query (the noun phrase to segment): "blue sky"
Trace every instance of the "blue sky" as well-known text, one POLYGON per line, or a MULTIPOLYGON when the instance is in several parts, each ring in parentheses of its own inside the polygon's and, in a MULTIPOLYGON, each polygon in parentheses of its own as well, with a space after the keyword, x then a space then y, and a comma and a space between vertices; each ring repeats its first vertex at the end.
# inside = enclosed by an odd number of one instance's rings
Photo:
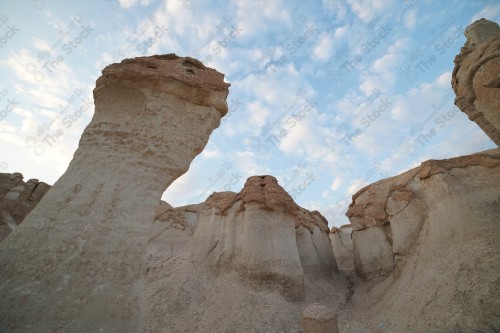
POLYGON ((239 191, 250 175, 273 174, 300 206, 321 211, 333 227, 349 222, 344 215, 353 193, 365 185, 410 169, 429 159, 447 158, 493 148, 494 144, 454 106, 450 83, 454 57, 466 41, 462 32, 468 24, 481 17, 500 22, 500 5, 497 1, 357 0, 275 1, 267 0, 223 1, 179 0, 101 0, 78 2, 33 0, 27 1, 3 1, 0 6, 0 112, 0 165, 0 172, 22 172, 26 179, 35 178, 53 184, 65 170, 93 113, 92 90, 103 66, 130 57, 169 53, 194 57, 223 73, 231 84, 228 100, 230 112, 213 133, 206 148, 192 163, 190 169, 165 192, 163 199, 175 206, 204 201, 211 192, 223 190, 239 191))

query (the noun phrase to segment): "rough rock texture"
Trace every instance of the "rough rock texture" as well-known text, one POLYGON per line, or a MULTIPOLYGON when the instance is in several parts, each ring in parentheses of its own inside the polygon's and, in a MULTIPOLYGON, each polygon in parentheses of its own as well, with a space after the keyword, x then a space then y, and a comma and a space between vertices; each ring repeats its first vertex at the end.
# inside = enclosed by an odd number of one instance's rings
POLYGON ((356 283, 351 313, 362 321, 383 324, 388 332, 495 332, 500 330, 500 291, 498 287, 500 283, 500 243, 497 238, 500 233, 500 166, 500 148, 470 155, 443 160, 428 160, 419 166, 400 175, 373 183, 355 194, 347 214, 352 224, 354 256, 356 271, 368 281, 356 283))
POLYGON ((348 276, 350 276, 354 270, 353 245, 351 236, 352 232, 352 228, 350 224, 344 225, 339 228, 332 228, 331 232, 329 236, 339 271, 343 273, 348 276))
POLYGON ((212 194, 204 203, 179 207, 166 211, 157 217, 149 237, 146 267, 146 332, 228 332, 232 331, 251 332, 302 332, 301 314, 306 305, 319 301, 335 309, 345 306, 346 284, 343 277, 339 275, 328 236, 329 230, 325 220, 318 212, 311 212, 299 207, 272 176, 255 176, 249 178, 240 193, 224 192, 212 194))
POLYGON ((499 146, 500 134, 500 99, 499 95, 500 87, 500 28, 497 23, 483 19, 476 21, 467 28, 464 33, 467 38, 467 42, 456 57, 452 78, 452 86, 457 96, 456 104, 463 111, 485 131, 495 143, 499 146))
POLYGON ((0 173, 0 241, 2 240, 23 221, 26 215, 34 208, 49 189, 51 186, 43 182, 39 182, 38 179, 31 179, 24 183, 22 173, 0 173))
POLYGON ((339 333, 337 321, 337 317, 334 311, 322 304, 318 303, 310 304, 304 311, 303 313, 304 333, 339 333))
POLYGON ((130 59, 105 67, 94 88, 95 114, 80 139, 79 146, 67 170, 24 221, 0 245, 0 308, 3 330, 11 332, 47 332, 64 331, 87 332, 141 332, 143 325, 143 259, 148 236, 161 195, 174 180, 188 170, 191 161, 204 148, 212 131, 219 126, 221 117, 227 113, 226 99, 229 84, 223 82, 223 75, 192 58, 181 58, 171 54, 130 59))

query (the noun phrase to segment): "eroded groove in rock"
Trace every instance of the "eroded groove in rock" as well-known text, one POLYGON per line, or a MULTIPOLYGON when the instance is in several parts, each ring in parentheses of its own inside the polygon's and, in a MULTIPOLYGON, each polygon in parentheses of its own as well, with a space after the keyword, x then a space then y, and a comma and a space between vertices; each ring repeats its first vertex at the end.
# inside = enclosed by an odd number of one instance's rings
POLYGON ((141 332, 143 324, 142 312, 143 302, 142 280, 144 252, 148 234, 162 193, 174 180, 187 171, 192 160, 204 148, 212 131, 219 126, 221 117, 227 113, 226 99, 229 84, 223 82, 223 75, 191 58, 180 58, 172 54, 130 59, 106 67, 94 90, 95 114, 82 135, 79 146, 67 170, 19 227, 0 243, 0 281, 0 309, 2 323, 9 332, 53 332, 59 330, 82 332, 141 332))

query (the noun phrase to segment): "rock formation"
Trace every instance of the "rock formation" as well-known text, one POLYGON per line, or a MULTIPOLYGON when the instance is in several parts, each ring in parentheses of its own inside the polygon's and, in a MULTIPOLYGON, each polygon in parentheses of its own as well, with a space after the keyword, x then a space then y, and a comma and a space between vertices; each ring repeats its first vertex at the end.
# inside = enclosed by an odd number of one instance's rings
POLYGON ((219 126, 220 120, 227 112, 226 98, 229 84, 223 82, 223 75, 192 58, 182 58, 171 54, 130 59, 106 67, 97 81, 94 91, 95 112, 92 120, 85 130, 68 169, 21 224, 0 245, 0 281, 0 311, 3 329, 10 332, 49 332, 64 331, 87 332, 141 332, 143 325, 143 259, 148 236, 161 195, 174 180, 187 171, 191 161, 205 146, 212 131, 219 126))
POLYGON ((471 120, 476 122, 487 135, 500 147, 500 51, 500 28, 498 24, 487 20, 483 18, 468 26, 464 33, 468 40, 455 60, 455 66, 452 77, 452 86, 457 97, 455 103, 471 120))
POLYGON ((326 220, 317 212, 311 212, 298 206, 272 176, 255 176, 249 178, 240 193, 228 192, 214 193, 204 203, 180 207, 166 211, 157 217, 150 234, 146 262, 145 332, 160 332, 162 327, 169 327, 169 332, 281 331, 286 332, 302 331, 301 314, 306 305, 319 301, 337 310, 345 304, 346 285, 344 279, 339 275, 328 236, 329 232, 326 220))
POLYGON ((356 272, 366 280, 356 285, 352 304, 357 304, 351 311, 377 322, 383 321, 391 323, 390 332, 447 332, 451 329, 468 332, 492 332, 500 330, 500 321, 497 311, 500 307, 498 264, 500 260, 500 245, 498 241, 500 214, 500 148, 470 155, 443 160, 428 160, 419 166, 400 175, 373 183, 356 193, 347 213, 353 228, 352 239, 356 272))
MULTIPOLYGON (((500 260, 500 148, 444 160, 430 160, 402 174, 370 184, 356 193, 347 212, 351 224, 330 230, 322 214, 299 207, 272 176, 250 176, 241 192, 215 192, 202 203, 174 208, 159 198, 165 189, 188 168, 193 158, 200 153, 227 110, 226 99, 229 85, 223 82, 223 75, 191 58, 180 58, 172 54, 128 59, 105 68, 94 89, 96 111, 65 174, 51 187, 34 179, 24 183, 20 174, 0 174, 0 241, 0 299, 0 332, 305 332, 343 332, 500 332, 500 282, 498 264, 500 260)), ((456 61, 452 84, 457 95, 456 104, 499 145, 500 108, 499 26, 483 19, 473 23, 466 31, 467 41, 456 61)))
POLYGON ((339 228, 333 227, 329 236, 333 249, 336 261, 339 271, 350 277, 354 270, 353 246, 351 236, 352 232, 352 228, 350 224, 344 225, 339 228))
POLYGON ((320 303, 315 303, 310 305, 304 310, 303 314, 304 332, 307 333, 339 333, 336 314, 330 309, 324 305, 320 303))
POLYGON ((50 185, 40 182, 36 179, 31 179, 24 183, 22 173, 0 173, 0 242, 22 222, 26 215, 34 208, 49 189, 50 185))

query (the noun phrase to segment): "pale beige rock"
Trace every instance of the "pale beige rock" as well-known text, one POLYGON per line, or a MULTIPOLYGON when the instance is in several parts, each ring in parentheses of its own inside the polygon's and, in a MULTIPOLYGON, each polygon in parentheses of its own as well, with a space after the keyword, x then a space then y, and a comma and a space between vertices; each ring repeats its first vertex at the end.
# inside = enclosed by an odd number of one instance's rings
POLYGON ((50 185, 40 182, 36 179, 30 179, 25 183, 23 180, 23 175, 19 173, 10 174, 6 173, 0 173, 0 241, 4 239, 9 233, 17 227, 38 203, 45 194, 50 189, 50 185))
POLYGON ((500 331, 500 321, 495 311, 500 307, 500 292, 496 286, 500 272, 497 264, 500 260, 500 244, 497 238, 500 231, 499 216, 500 184, 500 148, 470 155, 443 160, 432 160, 424 162, 419 166, 400 175, 379 181, 362 189, 353 196, 353 201, 347 213, 353 224, 353 242, 355 258, 358 253, 362 267, 356 270, 364 274, 368 266, 373 273, 367 274, 368 280, 355 282, 351 314, 355 318, 348 321, 341 317, 341 322, 348 332, 360 332, 365 326, 351 324, 365 322, 368 317, 373 325, 385 325, 390 332, 445 332, 453 330, 477 332, 500 331), (381 274, 372 270, 380 265, 380 259, 372 249, 383 247, 387 258, 394 258, 394 271, 381 274))
POLYGON ((161 200, 159 205, 157 207, 155 214, 155 216, 157 216, 168 210, 172 209, 173 207, 165 201, 161 200))
POLYGON ((329 236, 338 268, 340 272, 350 276, 354 270, 354 265, 353 248, 351 235, 352 233, 352 229, 351 225, 344 225, 339 228, 333 228, 329 236))
POLYGON ((475 121, 496 144, 500 146, 500 99, 497 94, 500 87, 500 51, 500 28, 498 24, 481 18, 468 26, 464 33, 467 38, 467 42, 456 57, 451 83, 457 97, 455 103, 471 120, 475 121))
POLYGON ((337 317, 334 311, 322 304, 318 303, 314 303, 305 308, 302 318, 304 326, 304 333, 339 333, 337 321, 337 317))
POLYGON ((311 212, 298 206, 272 176, 255 176, 248 179, 243 189, 238 194, 231 192, 213 193, 204 203, 179 207, 165 212, 156 218, 155 224, 162 224, 164 229, 158 228, 150 237, 146 274, 146 332, 158 332, 163 327, 170 327, 171 331, 199 332, 218 331, 259 331, 290 332, 302 331, 301 314, 304 306, 319 300, 337 310, 345 305, 346 281, 338 273, 324 218, 317 212, 311 212), (177 237, 180 250, 169 251, 168 245, 172 243, 172 237, 177 237), (188 322, 183 318, 199 318, 188 322))
POLYGON ((57 331, 88 332, 140 332, 143 328, 143 264, 147 239, 162 193, 174 180, 187 171, 193 158, 203 150, 212 131, 219 126, 221 117, 227 113, 226 99, 229 84, 223 82, 223 75, 191 58, 180 58, 172 54, 129 59, 105 68, 94 89, 95 111, 94 116, 82 135, 79 146, 67 170, 24 221, 0 245, 0 281, 0 310, 6 330, 10 332, 53 332, 57 331))
POLYGON ((366 229, 353 232, 352 236, 354 265, 357 273, 362 277, 368 277, 373 273, 383 274, 388 271, 392 271, 393 267, 393 254, 389 240, 383 227, 374 226, 366 229))
POLYGON ((496 23, 488 20, 484 19, 477 20, 470 25, 465 29, 464 34, 470 47, 474 47, 483 43, 484 42, 497 35, 500 34, 500 26, 496 23))

